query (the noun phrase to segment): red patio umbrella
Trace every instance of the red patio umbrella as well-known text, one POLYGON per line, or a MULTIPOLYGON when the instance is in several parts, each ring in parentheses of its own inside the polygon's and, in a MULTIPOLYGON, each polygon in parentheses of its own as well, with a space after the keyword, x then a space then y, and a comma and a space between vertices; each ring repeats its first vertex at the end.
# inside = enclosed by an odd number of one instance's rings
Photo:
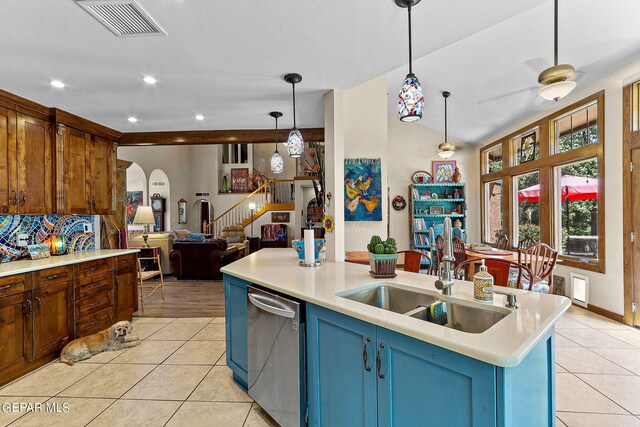
MULTIPOLYGON (((579 177, 567 175, 561 177, 562 197, 563 201, 567 200, 571 201, 582 200, 594 200, 598 198, 598 178, 579 177)), ((521 202, 527 201, 533 203, 539 202, 540 186, 538 184, 522 190, 518 191, 518 201, 521 202)))

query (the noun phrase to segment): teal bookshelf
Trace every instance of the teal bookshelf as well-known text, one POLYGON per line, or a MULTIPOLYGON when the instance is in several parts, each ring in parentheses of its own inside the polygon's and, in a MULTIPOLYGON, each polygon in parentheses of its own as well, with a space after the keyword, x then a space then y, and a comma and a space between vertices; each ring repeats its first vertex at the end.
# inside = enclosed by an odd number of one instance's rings
POLYGON ((410 240, 412 244, 412 249, 425 252, 429 250, 428 231, 429 227, 434 227, 437 233, 443 226, 444 218, 449 217, 452 222, 460 221, 462 230, 466 230, 466 188, 464 183, 430 183, 428 184, 413 184, 409 186, 410 240))

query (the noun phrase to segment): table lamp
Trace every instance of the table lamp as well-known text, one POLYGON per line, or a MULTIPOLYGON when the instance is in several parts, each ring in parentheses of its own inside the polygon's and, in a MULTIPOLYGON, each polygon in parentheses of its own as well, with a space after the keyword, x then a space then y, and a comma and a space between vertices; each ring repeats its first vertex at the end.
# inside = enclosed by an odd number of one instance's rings
POLYGON ((148 225, 155 224, 155 220, 151 206, 144 206, 140 205, 142 206, 138 206, 134 219, 133 223, 136 224, 144 225, 143 239, 144 241, 144 247, 151 247, 147 242, 148 236, 148 225))

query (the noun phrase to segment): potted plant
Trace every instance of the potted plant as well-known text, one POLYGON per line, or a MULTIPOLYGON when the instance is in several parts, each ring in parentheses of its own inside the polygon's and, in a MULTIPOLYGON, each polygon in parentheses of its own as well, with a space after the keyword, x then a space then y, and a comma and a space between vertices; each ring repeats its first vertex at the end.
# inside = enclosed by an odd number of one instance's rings
POLYGON ((390 237, 383 241, 380 236, 374 235, 368 245, 368 250, 371 270, 370 273, 374 278, 391 278, 396 276, 395 271, 397 260, 398 259, 397 248, 395 239, 390 237))

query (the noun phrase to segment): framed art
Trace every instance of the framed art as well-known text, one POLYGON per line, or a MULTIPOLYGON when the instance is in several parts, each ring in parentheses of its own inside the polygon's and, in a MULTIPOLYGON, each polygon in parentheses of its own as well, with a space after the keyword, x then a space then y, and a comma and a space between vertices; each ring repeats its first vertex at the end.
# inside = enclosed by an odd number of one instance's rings
POLYGON ((231 188, 232 192, 247 192, 249 187, 249 168, 236 168, 231 170, 231 188))
POLYGON ((536 135, 535 131, 521 137, 520 146, 520 159, 519 163, 522 164, 530 161, 535 159, 537 141, 536 140, 536 135))
POLYGON ((32 260, 42 259, 50 257, 50 252, 49 247, 45 244, 35 244, 33 245, 28 245, 28 251, 32 260))
POLYGON ((187 222, 187 202, 185 199, 181 198, 178 202, 178 223, 181 224, 186 224, 187 222))
POLYGON ((432 163, 433 179, 435 183, 454 183, 453 177, 457 164, 455 160, 446 160, 442 161, 438 160, 434 160, 432 163))
POLYGON ((381 160, 365 158, 351 159, 344 159, 345 192, 344 201, 344 221, 382 221, 382 201, 381 160))
POLYGON ((143 191, 127 191, 127 223, 132 225, 138 206, 142 205, 143 199, 143 191))
POLYGON ((444 206, 430 206, 429 209, 429 214, 432 215, 441 215, 445 214, 445 211, 444 206))
POLYGON ((288 212, 272 212, 271 215, 271 222, 274 223, 289 223, 290 221, 290 213, 288 212))
POLYGON ((433 177, 430 172, 420 170, 415 172, 412 175, 412 182, 416 184, 429 183, 433 182, 433 177))

